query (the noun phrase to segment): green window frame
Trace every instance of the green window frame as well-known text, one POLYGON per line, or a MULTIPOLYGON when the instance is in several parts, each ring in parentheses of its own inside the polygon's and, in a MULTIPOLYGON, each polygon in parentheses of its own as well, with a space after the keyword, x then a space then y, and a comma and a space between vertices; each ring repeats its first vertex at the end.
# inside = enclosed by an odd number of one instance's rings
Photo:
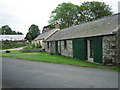
POLYGON ((49 48, 49 42, 47 42, 47 48, 49 48))

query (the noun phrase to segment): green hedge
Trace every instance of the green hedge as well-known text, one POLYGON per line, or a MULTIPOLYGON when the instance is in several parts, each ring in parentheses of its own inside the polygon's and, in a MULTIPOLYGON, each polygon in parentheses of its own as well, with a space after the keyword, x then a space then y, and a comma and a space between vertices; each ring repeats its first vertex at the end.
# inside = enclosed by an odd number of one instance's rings
POLYGON ((7 49, 20 47, 28 45, 28 43, 26 42, 13 42, 7 41, 3 41, 1 45, 0 46, 1 47, 3 48, 1 49, 7 49))
POLYGON ((19 51, 26 53, 31 52, 44 52, 44 49, 39 49, 41 48, 37 49, 39 48, 35 49, 23 49, 19 51))

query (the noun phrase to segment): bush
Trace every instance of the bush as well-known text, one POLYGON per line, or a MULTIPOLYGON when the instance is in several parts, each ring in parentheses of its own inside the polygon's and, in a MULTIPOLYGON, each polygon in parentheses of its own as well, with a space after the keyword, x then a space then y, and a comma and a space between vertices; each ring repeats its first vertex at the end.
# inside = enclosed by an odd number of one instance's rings
POLYGON ((3 41, 1 45, 2 47, 2 49, 8 49, 13 48, 22 47, 28 45, 28 43, 26 42, 13 42, 7 41, 3 41))
POLYGON ((29 52, 44 52, 44 50, 42 49, 23 49, 19 51, 26 53, 29 52))
POLYGON ((2 44, 2 49, 8 49, 12 48, 11 45, 7 44, 2 44))
POLYGON ((42 49, 42 46, 38 44, 37 45, 33 44, 30 44, 26 47, 22 49, 42 49))
POLYGON ((42 48, 41 44, 36 43, 38 44, 34 47, 38 48, 42 48))

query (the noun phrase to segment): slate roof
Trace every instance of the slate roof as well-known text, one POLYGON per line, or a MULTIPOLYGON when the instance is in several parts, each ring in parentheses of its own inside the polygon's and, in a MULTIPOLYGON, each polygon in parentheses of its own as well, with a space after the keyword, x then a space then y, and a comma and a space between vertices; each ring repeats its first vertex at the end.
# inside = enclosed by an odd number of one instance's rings
POLYGON ((0 35, 0 41, 4 40, 2 41, 6 40, 10 40, 15 41, 20 40, 24 40, 25 36, 23 35, 0 35))
MULTIPOLYGON (((85 23, 71 27, 64 29, 60 30, 53 35, 49 38, 45 41, 51 41, 62 40, 69 39, 78 38, 87 37, 98 36, 105 35, 114 34, 114 31, 115 33, 118 29, 118 15, 120 15, 120 13, 110 16, 107 16, 103 18, 96 20, 85 23)), ((120 20, 119 21, 120 23, 120 20)))
POLYGON ((57 29, 53 29, 49 31, 41 34, 34 39, 35 40, 40 40, 45 38, 50 35, 50 34, 56 30, 57 29))

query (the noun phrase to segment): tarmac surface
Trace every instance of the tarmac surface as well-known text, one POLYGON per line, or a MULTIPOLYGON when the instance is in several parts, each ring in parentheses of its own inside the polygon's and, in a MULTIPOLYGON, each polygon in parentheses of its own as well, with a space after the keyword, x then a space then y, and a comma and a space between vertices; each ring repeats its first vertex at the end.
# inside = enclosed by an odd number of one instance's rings
POLYGON ((2 58, 2 87, 5 88, 118 88, 118 72, 107 71, 105 70, 93 68, 84 67, 68 65, 61 64, 57 64, 44 62, 39 62, 26 60, 16 59, 2 58))

